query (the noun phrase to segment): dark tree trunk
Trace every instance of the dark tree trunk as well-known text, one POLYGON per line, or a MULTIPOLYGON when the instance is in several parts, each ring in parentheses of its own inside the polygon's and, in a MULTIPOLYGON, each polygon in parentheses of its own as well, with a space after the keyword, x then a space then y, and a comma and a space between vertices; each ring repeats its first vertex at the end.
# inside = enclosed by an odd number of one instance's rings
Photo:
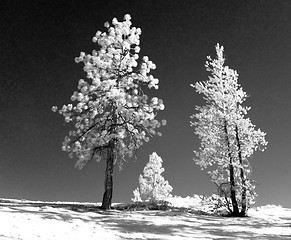
POLYGON ((239 139, 238 129, 237 124, 235 130, 236 132, 236 138, 238 150, 238 154, 240 166, 241 166, 240 171, 240 176, 242 184, 242 192, 241 201, 242 203, 240 215, 245 217, 247 208, 246 189, 245 176, 243 168, 243 163, 242 158, 241 147, 239 139))
POLYGON ((234 174, 234 170, 233 166, 232 157, 230 150, 230 144, 228 136, 227 123, 225 119, 224 129, 226 136, 226 140, 228 149, 229 163, 230 187, 231 200, 233 209, 232 215, 235 216, 239 216, 239 210, 237 201, 236 196, 235 183, 234 174))
POLYGON ((108 210, 112 209, 111 208, 112 199, 113 187, 113 180, 114 160, 114 140, 111 140, 111 141, 107 150, 106 168, 105 173, 105 190, 103 196, 102 204, 101 209, 108 210))
POLYGON ((240 216, 246 216, 247 206, 246 192, 246 188, 247 187, 243 186, 242 191, 242 204, 240 216))
POLYGON ((231 194, 231 198, 233 209, 232 215, 235 216, 239 216, 239 209, 238 204, 236 198, 235 183, 234 176, 234 172, 233 165, 231 159, 230 160, 230 164, 229 168, 230 174, 230 184, 231 184, 230 188, 231 194))

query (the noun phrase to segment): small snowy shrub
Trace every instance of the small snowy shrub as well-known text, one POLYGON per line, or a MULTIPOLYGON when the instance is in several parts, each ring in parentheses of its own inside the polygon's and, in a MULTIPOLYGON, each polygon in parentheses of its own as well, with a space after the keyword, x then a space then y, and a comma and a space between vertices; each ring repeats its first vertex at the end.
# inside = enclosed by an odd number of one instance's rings
POLYGON ((149 161, 146 165, 143 171, 143 174, 139 176, 139 188, 133 191, 134 197, 131 201, 138 202, 148 202, 146 201, 155 202, 164 200, 169 196, 173 189, 171 185, 160 175, 164 172, 164 168, 162 166, 162 161, 161 157, 159 157, 157 153, 153 152, 149 157, 149 161))
POLYGON ((198 209, 201 207, 201 204, 203 197, 199 195, 194 194, 192 197, 188 196, 184 197, 178 196, 175 195, 175 196, 168 197, 167 200, 171 205, 172 206, 176 208, 189 208, 197 210, 198 209))
POLYGON ((212 194, 211 196, 205 196, 201 197, 201 210, 208 213, 212 213, 220 215, 230 215, 232 211, 231 208, 231 203, 227 201, 227 198, 221 197, 220 196, 216 194, 212 194))
POLYGON ((138 188, 133 191, 134 197, 133 199, 132 197, 132 201, 135 202, 142 202, 139 190, 138 188))

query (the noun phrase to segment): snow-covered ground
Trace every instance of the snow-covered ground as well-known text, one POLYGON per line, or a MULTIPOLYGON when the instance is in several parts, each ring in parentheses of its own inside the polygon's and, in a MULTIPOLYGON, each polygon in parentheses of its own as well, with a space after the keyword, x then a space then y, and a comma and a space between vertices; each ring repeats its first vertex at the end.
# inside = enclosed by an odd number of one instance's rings
MULTIPOLYGON (((291 239, 291 209, 283 208, 279 206, 269 205, 255 209, 250 209, 248 218, 228 218, 209 215, 199 215, 187 212, 175 211, 120 211, 114 210, 106 212, 100 210, 96 208, 97 204, 87 203, 68 203, 57 202, 53 203, 33 201, 10 200, 0 199, 0 240, 16 239, 21 240, 33 240, 37 239, 46 240, 58 239, 59 240, 90 240, 145 239, 165 239, 165 240, 208 239, 291 239)), ((187 207, 197 204, 196 198, 174 198, 172 204, 178 207, 182 206, 187 207)))

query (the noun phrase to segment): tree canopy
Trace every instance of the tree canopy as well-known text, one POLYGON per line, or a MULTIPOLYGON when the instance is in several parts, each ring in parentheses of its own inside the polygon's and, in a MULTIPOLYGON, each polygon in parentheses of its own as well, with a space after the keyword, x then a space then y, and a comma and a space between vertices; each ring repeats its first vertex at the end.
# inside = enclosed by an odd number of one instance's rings
POLYGON ((254 152, 258 149, 263 151, 268 142, 264 139, 266 134, 256 127, 246 116, 251 107, 243 106, 247 96, 238 82, 238 73, 227 66, 224 66, 225 58, 223 54, 224 48, 218 44, 216 46, 217 59, 213 59, 208 56, 205 66, 210 75, 207 81, 197 82, 191 85, 198 93, 203 94, 206 102, 206 106, 196 106, 197 113, 192 115, 191 125, 195 127, 195 132, 201 140, 201 146, 198 151, 194 151, 198 158, 193 160, 203 169, 211 167, 208 172, 212 180, 218 187, 219 192, 224 196, 228 206, 232 202, 234 210, 229 209, 232 213, 237 214, 239 204, 241 204, 244 212, 247 205, 254 197, 254 183, 250 177, 252 169, 249 159, 254 152))

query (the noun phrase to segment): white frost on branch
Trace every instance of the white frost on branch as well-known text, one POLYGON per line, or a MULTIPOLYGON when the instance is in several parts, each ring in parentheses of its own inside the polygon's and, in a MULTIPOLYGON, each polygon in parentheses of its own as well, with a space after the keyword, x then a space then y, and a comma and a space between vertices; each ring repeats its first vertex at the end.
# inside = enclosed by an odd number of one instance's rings
POLYGON ((235 191, 241 196, 243 187, 247 189, 247 197, 250 203, 254 200, 255 193, 254 190, 255 186, 254 182, 250 177, 252 169, 250 164, 249 159, 256 150, 264 150, 267 144, 265 137, 266 134, 259 129, 256 129, 254 124, 246 116, 251 107, 243 106, 247 96, 238 82, 238 72, 224 65, 225 59, 223 54, 224 48, 218 44, 216 46, 217 59, 213 59, 208 56, 205 66, 210 75, 207 81, 197 82, 191 85, 199 94, 203 94, 203 97, 206 102, 206 106, 196 106, 196 113, 191 116, 191 126, 195 126, 195 132, 199 137, 201 141, 201 146, 198 151, 194 151, 197 157, 194 161, 198 165, 203 169, 210 168, 208 172, 213 182, 217 185, 220 192, 224 197, 229 197, 230 189, 230 165, 234 168, 235 191))
POLYGON ((65 122, 74 124, 74 129, 70 131, 63 143, 63 150, 69 152, 70 157, 76 156, 78 159, 76 166, 81 168, 91 160, 95 160, 100 161, 100 158, 106 154, 106 149, 110 141, 114 140, 114 148, 116 159, 121 164, 126 156, 132 156, 136 150, 145 142, 149 141, 149 138, 156 134, 161 135, 156 129, 160 127, 161 123, 155 119, 158 110, 164 110, 164 105, 162 100, 155 97, 151 99, 144 93, 143 88, 151 88, 158 89, 159 80, 155 78, 149 72, 157 67, 148 57, 144 57, 138 63, 140 48, 140 42, 141 28, 132 27, 131 16, 126 14, 123 21, 118 21, 115 17, 112 21, 112 25, 107 22, 103 25, 107 28, 107 32, 97 31, 92 41, 98 45, 98 50, 93 50, 91 54, 81 52, 79 57, 74 58, 77 63, 82 62, 84 65, 84 70, 86 74, 87 80, 80 79, 78 85, 78 90, 74 92, 71 98, 72 103, 65 105, 59 109, 55 106, 51 107, 54 112, 58 111, 65 118, 65 122))

